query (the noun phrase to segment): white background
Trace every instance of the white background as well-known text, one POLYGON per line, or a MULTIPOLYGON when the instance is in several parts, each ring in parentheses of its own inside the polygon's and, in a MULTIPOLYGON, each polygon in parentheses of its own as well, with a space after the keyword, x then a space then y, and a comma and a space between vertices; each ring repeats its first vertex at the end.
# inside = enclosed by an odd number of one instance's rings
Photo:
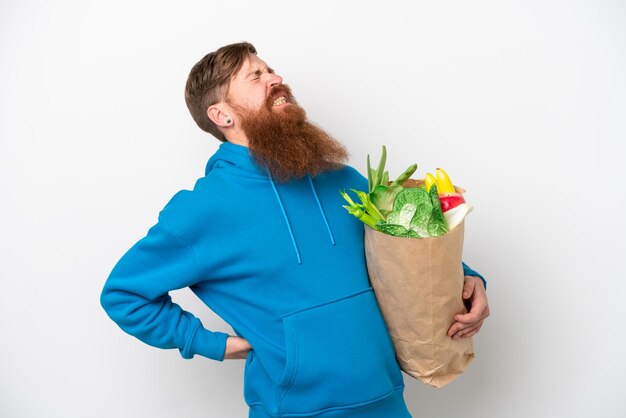
MULTIPOLYGON (((242 394, 242 361, 181 360, 177 350, 155 350, 122 332, 99 306, 100 290, 118 258, 156 222, 158 212, 178 189, 191 188, 219 143, 196 127, 186 108, 182 94, 189 69, 205 54, 225 44, 245 40, 252 42, 264 60, 282 75, 312 119, 346 144, 352 154, 350 163, 364 173, 367 153, 377 162, 382 143, 388 147, 388 169, 393 177, 417 161, 419 176, 442 165, 476 208, 466 223, 465 261, 486 276, 492 314, 475 340, 477 358, 464 375, 440 391, 406 377, 406 400, 414 417, 626 417, 626 352, 624 252, 624 141, 626 137, 626 4, 622 1, 512 1, 317 2, 209 1, 183 3, 147 1, 0 1, 0 417, 244 417, 247 413, 242 394)), ((187 291, 177 291, 173 297, 212 330, 232 331, 187 291)))

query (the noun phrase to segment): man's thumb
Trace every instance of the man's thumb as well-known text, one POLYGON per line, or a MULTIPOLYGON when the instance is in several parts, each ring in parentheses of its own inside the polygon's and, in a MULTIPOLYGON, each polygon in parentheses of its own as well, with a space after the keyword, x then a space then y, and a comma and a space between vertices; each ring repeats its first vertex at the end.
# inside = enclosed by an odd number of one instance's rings
POLYGON ((466 280, 464 285, 464 289, 462 295, 463 298, 466 299, 470 297, 473 292, 475 284, 473 280, 466 280))

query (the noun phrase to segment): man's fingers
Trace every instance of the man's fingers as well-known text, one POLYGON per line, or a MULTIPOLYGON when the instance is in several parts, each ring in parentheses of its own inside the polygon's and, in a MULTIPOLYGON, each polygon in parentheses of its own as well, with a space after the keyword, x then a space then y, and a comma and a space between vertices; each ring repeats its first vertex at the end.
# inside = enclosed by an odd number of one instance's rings
POLYGON ((463 338, 468 338, 472 337, 477 334, 480 330, 482 326, 482 324, 473 330, 464 335, 463 338))
POLYGON ((454 320, 461 323, 468 324, 474 323, 480 320, 480 316, 479 311, 476 306, 476 304, 474 304, 470 312, 465 314, 459 314, 455 315, 454 320))
POLYGON ((487 305, 487 301, 485 297, 481 294, 477 293, 475 298, 472 300, 472 304, 470 312, 463 314, 459 314, 455 315, 454 320, 460 322, 464 323, 468 323, 475 322, 488 316, 487 305))
POLYGON ((464 338, 469 338, 476 334, 480 329, 482 325, 482 320, 480 323, 474 326, 468 328, 457 333, 453 338, 457 339, 464 338))
POLYGON ((452 324, 447 333, 448 337, 452 337, 461 329, 462 325, 462 324, 456 322, 452 324))
POLYGON ((459 314, 454 317, 455 322, 453 324, 449 329, 448 335, 452 336, 461 330, 471 328, 477 324, 481 324, 488 315, 488 311, 486 311, 486 304, 483 308, 475 301, 471 311, 466 314, 459 314))
POLYGON ((466 324, 459 322, 454 322, 449 329, 447 334, 451 337, 455 335, 459 332, 465 330, 474 326, 475 325, 474 323, 466 324))
POLYGON ((450 336, 454 339, 467 338, 472 336, 476 334, 480 329, 483 321, 480 321, 479 323, 461 328, 456 329, 450 336))

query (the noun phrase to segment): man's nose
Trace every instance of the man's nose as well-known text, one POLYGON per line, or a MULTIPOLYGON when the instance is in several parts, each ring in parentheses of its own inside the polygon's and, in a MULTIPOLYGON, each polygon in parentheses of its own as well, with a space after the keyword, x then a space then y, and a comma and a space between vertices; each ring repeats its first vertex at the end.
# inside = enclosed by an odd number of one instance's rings
POLYGON ((268 86, 271 88, 277 85, 282 84, 283 80, 282 77, 276 74, 270 74, 269 73, 270 77, 268 80, 268 86))

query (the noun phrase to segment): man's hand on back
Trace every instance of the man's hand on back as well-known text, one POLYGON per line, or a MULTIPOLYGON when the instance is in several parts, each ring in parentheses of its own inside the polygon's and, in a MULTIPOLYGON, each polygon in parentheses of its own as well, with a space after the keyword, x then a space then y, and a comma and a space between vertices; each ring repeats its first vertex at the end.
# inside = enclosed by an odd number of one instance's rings
POLYGON ((252 348, 248 341, 243 338, 235 336, 228 336, 226 343, 226 350, 224 355, 224 359, 246 359, 249 352, 252 348))
POLYGON ((479 277, 471 276, 465 276, 464 287, 462 295, 463 299, 471 302, 471 308, 469 312, 465 314, 459 314, 454 317, 455 322, 451 325, 448 331, 448 335, 454 339, 473 337, 479 331, 484 321, 490 314, 486 293, 483 282, 479 277))

